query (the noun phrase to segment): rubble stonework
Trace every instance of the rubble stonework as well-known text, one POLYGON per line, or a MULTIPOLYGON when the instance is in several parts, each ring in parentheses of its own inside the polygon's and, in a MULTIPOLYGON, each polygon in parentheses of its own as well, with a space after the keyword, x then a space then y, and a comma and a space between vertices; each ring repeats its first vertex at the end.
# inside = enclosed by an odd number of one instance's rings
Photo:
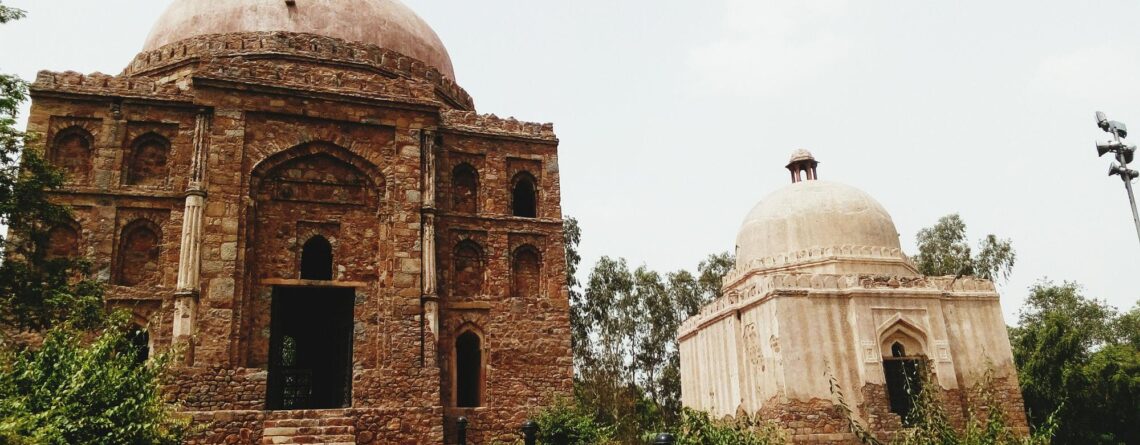
MULTIPOLYGON (((189 444, 259 444, 265 434, 294 434, 288 425, 317 425, 331 437, 353 436, 358 444, 452 442, 456 417, 469 417, 473 437, 511 440, 524 419, 553 397, 572 390, 572 369, 556 136, 553 127, 474 113, 472 98, 440 70, 387 48, 305 32, 237 30, 231 33, 195 35, 140 54, 121 75, 41 72, 33 84, 28 132, 38 135, 46 154, 72 174, 54 199, 74 207, 75 223, 53 233, 53 252, 88 255, 107 287, 109 304, 131 310, 157 352, 177 346, 179 361, 164 381, 167 395, 202 427, 189 444), (336 400, 338 390, 319 390, 292 357, 334 351, 348 361, 320 372, 345 371, 345 398, 339 406, 289 409, 290 403, 315 403, 317 392, 336 400), (319 238, 329 245, 330 277, 306 279, 303 265, 309 241, 319 238), (479 406, 457 407, 458 378, 476 365, 479 406), (478 335, 480 363, 457 363, 457 338, 466 332, 478 335), (514 216, 519 183, 533 192, 533 216, 514 216), (453 172, 462 163, 474 172, 460 188, 453 187, 453 172), (321 319, 336 300, 347 304, 344 318, 321 319), (460 291, 460 275, 479 279, 478 289, 460 291), (471 246, 476 262, 455 257, 461 246, 471 246), (475 205, 452 208, 467 198, 475 205), (304 388, 299 400, 289 390, 304 388)), ((382 0, 387 8, 404 8, 395 1, 382 0)))

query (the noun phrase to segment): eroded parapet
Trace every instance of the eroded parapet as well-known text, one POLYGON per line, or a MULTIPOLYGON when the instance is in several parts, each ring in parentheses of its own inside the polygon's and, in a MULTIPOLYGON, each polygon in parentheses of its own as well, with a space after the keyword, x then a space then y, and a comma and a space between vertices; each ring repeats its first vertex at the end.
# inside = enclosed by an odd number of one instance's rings
POLYGON ((724 279, 724 283, 734 283, 758 270, 762 271, 830 260, 846 259, 855 260, 889 260, 898 261, 914 269, 913 264, 901 249, 882 247, 844 245, 846 246, 822 247, 815 247, 764 258, 759 258, 751 261, 747 264, 737 268, 727 274, 724 279))
POLYGON ((974 277, 939 277, 849 274, 778 273, 752 277, 746 283, 737 286, 718 299, 707 304, 695 315, 684 321, 678 330, 678 337, 685 337, 705 324, 752 305, 770 296, 779 294, 828 295, 866 291, 899 290, 912 294, 925 294, 936 297, 955 298, 978 296, 996 298, 998 294, 992 281, 974 277))
POLYGON ((492 114, 480 114, 470 111, 446 110, 441 113, 441 127, 477 133, 505 136, 519 137, 549 141, 557 141, 552 123, 534 123, 518 121, 514 118, 500 118, 492 114))
POLYGON ((156 99, 190 102, 193 98, 174 85, 160 84, 153 79, 142 77, 133 77, 113 76, 100 73, 94 73, 86 75, 72 71, 62 72, 40 71, 30 88, 33 93, 40 92, 56 92, 110 96, 156 99))
POLYGON ((149 51, 138 54, 128 67, 123 71, 123 75, 131 77, 140 76, 163 75, 180 66, 216 58, 227 58, 236 56, 273 55, 302 58, 314 61, 346 65, 351 68, 371 68, 391 75, 422 79, 433 85, 435 90, 452 101, 460 108, 474 110, 474 103, 469 94, 454 81, 426 63, 391 50, 372 45, 312 34, 277 31, 204 35, 189 38, 149 51))
POLYGON ((273 87, 284 87, 295 90, 333 94, 381 100, 397 100, 403 103, 415 103, 427 105, 438 105, 434 87, 427 81, 416 79, 395 79, 378 74, 330 69, 310 65, 282 64, 273 61, 236 57, 208 62, 192 74, 195 79, 222 80, 273 87))

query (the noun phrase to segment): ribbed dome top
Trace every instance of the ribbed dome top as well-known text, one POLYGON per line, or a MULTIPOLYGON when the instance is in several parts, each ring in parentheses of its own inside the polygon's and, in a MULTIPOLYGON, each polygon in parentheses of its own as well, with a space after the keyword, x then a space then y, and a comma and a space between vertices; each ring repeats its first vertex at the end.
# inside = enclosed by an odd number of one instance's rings
POLYGON ((452 63, 445 47, 433 29, 410 9, 398 0, 296 0, 295 6, 288 6, 285 0, 174 0, 152 29, 142 50, 149 51, 188 38, 202 35, 250 32, 280 31, 317 34, 349 41, 376 45, 416 59, 436 68, 439 72, 455 81, 452 63))
POLYGON ((899 235, 890 215, 877 201, 859 189, 834 182, 814 180, 794 183, 769 195, 756 205, 744 220, 737 238, 737 263, 739 269, 755 260, 768 258, 814 248, 825 248, 845 246, 900 248, 899 235))

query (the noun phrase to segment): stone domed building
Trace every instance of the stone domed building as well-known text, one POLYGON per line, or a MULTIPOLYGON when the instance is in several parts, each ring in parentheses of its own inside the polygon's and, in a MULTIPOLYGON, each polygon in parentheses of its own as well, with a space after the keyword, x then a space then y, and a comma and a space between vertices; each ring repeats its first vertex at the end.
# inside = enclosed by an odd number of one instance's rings
POLYGON ((962 426, 968 392, 992 369, 996 388, 1016 426, 1027 427, 1008 336, 995 286, 989 281, 970 277, 923 277, 901 251, 897 230, 888 212, 876 200, 854 187, 818 179, 816 160, 806 151, 795 152, 788 167, 794 183, 767 196, 748 213, 737 237, 736 265, 723 282, 724 295, 684 322, 678 332, 681 364, 682 398, 684 405, 724 417, 748 412, 779 423, 797 443, 858 443, 835 408, 830 379, 835 379, 857 418, 874 433, 883 434, 900 429, 911 407, 906 385, 921 385, 918 367, 930 365, 953 422, 962 426))
POLYGON ((54 196, 74 208, 75 222, 51 230, 52 251, 86 255, 107 284, 109 304, 131 310, 154 351, 178 347, 179 359, 168 386, 169 395, 204 428, 193 444, 314 443, 453 443, 457 417, 470 419, 469 437, 481 443, 513 438, 527 414, 573 386, 556 138, 552 126, 475 114, 473 100, 458 84, 447 50, 430 26, 397 0, 174 0, 120 76, 41 71, 33 85, 29 132, 39 135, 49 159, 68 173, 68 185, 54 196))

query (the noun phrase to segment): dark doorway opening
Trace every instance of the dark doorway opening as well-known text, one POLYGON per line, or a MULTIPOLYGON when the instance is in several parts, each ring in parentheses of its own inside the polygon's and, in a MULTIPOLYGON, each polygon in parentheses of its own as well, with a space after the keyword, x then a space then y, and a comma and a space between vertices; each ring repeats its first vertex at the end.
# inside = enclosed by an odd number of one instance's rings
POLYGON ((458 337, 456 341, 456 401, 458 407, 481 407, 482 354, 480 338, 474 332, 466 332, 458 337))
POLYGON ((351 403, 352 340, 354 289, 345 288, 291 287, 274 289, 271 312, 271 330, 267 403, 267 408, 273 410, 348 408, 351 403))
POLYGON ((914 399, 922 390, 922 369, 923 363, 920 357, 907 356, 902 344, 896 343, 892 347, 892 357, 885 358, 883 363, 890 406, 890 410, 900 416, 905 426, 911 426, 910 415, 914 408, 914 399))

